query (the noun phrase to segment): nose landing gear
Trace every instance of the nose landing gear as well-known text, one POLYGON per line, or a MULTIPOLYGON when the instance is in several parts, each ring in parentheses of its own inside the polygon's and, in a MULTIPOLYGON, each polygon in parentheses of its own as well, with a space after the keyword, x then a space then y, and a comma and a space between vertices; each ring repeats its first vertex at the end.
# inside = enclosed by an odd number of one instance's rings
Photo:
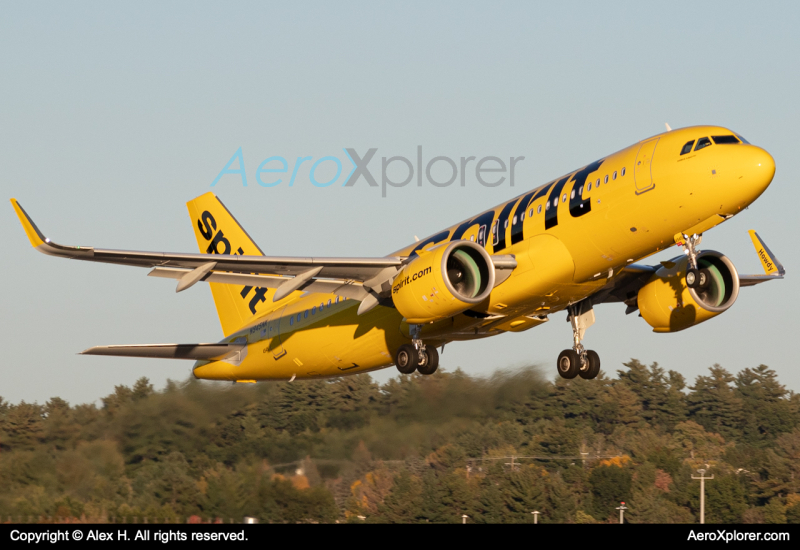
POLYGON ((404 344, 399 347, 395 357, 395 364, 399 372, 403 374, 412 374, 415 370, 424 375, 431 375, 436 372, 439 362, 439 355, 436 348, 426 346, 419 337, 421 329, 420 325, 410 325, 410 331, 412 338, 412 344, 404 344))
POLYGON ((568 307, 568 319, 572 324, 574 345, 572 349, 562 351, 559 355, 557 363, 557 369, 560 376, 566 379, 571 379, 577 376, 586 379, 594 379, 600 372, 600 360, 598 354, 593 350, 586 350, 581 342, 587 329, 595 322, 594 313, 590 302, 579 302, 568 307))
POLYGON ((700 270, 698 267, 696 246, 699 245, 702 239, 702 235, 695 234, 690 237, 684 234, 682 244, 684 251, 688 258, 688 262, 685 280, 687 287, 692 288, 705 287, 708 282, 708 274, 706 270, 700 270))

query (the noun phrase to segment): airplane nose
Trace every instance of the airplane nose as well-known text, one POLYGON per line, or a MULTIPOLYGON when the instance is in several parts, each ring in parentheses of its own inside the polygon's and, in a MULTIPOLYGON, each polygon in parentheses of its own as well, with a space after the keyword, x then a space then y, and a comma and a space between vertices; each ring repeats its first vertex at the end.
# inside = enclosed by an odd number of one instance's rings
POLYGON ((747 164, 749 164, 749 170, 754 177, 755 182, 760 185, 762 192, 770 184, 774 176, 776 168, 774 159, 767 151, 759 147, 754 146, 750 146, 751 150, 748 154, 747 164))

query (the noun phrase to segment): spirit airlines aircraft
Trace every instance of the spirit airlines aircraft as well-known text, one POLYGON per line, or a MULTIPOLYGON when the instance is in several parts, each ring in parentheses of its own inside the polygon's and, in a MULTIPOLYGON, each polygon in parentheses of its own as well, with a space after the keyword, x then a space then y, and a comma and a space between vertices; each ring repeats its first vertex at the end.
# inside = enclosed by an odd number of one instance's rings
POLYGON ((152 268, 150 276, 176 279, 178 293, 204 280, 211 289, 225 337, 220 343, 103 346, 87 349, 83 354, 186 359, 195 360, 194 375, 201 379, 253 382, 257 380, 334 377, 396 365, 401 373, 433 374, 440 362, 436 348, 454 341, 482 338, 505 332, 523 332, 548 321, 550 315, 566 309, 573 330, 573 347, 560 353, 556 368, 563 378, 596 378, 600 369, 599 354, 582 346, 585 330, 594 323, 593 305, 621 301, 629 314, 636 311, 658 333, 680 331, 713 318, 732 307, 740 288, 783 277, 785 270, 754 231, 749 232, 766 274, 740 276, 731 261, 719 252, 697 249, 703 233, 742 211, 762 194, 774 177, 775 163, 770 154, 724 127, 698 126, 667 132, 642 141, 538 187, 383 258, 267 257, 216 196, 209 192, 187 203, 200 254, 127 251, 60 245, 46 239, 15 199, 11 201, 33 247, 46 254, 67 258, 152 268), (685 254, 653 266, 633 263, 677 243, 685 254))

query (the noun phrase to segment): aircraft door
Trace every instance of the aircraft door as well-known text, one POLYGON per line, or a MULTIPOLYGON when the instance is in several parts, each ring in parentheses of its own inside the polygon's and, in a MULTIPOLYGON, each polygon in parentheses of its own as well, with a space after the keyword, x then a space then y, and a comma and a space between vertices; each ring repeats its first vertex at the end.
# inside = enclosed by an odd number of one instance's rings
POLYGON ((660 138, 656 138, 643 142, 640 147, 637 156, 634 168, 634 176, 636 188, 636 195, 641 194, 654 188, 655 184, 652 178, 652 163, 656 146, 660 138))
POLYGON ((282 314, 286 307, 284 307, 271 312, 268 322, 268 335, 271 339, 270 345, 270 349, 273 355, 276 360, 283 356, 287 353, 283 347, 281 337, 281 323, 284 319, 282 314))

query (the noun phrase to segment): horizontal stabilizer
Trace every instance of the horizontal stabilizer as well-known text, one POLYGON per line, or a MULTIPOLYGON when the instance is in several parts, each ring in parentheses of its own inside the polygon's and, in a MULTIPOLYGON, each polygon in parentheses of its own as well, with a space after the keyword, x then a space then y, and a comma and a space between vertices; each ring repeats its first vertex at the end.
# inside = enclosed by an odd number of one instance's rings
POLYGON ((247 344, 205 343, 197 344, 153 344, 97 346, 85 350, 80 354, 87 355, 94 355, 175 359, 200 360, 218 360, 235 355, 245 348, 247 344))

